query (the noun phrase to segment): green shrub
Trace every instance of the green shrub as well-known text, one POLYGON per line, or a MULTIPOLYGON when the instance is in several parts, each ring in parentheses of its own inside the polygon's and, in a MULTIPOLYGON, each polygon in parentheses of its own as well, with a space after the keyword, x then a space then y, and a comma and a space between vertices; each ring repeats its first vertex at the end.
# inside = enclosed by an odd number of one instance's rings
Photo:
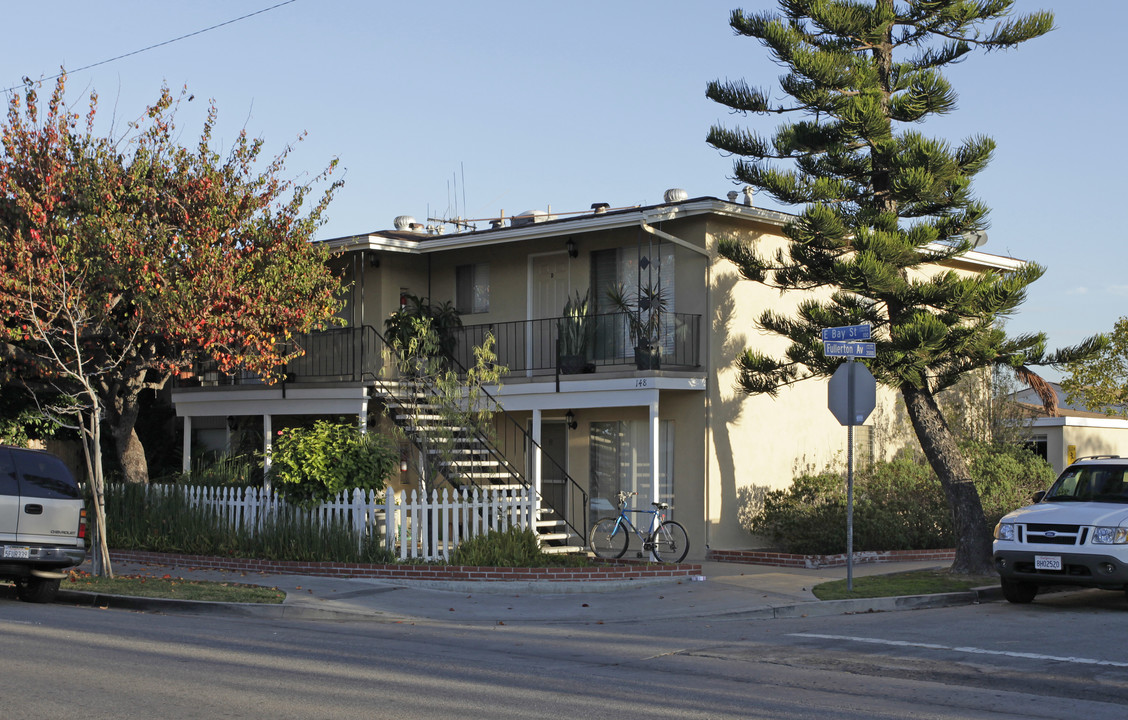
POLYGON ((536 534, 530 529, 525 530, 512 526, 503 531, 496 531, 474 537, 461 542, 450 555, 450 564, 457 565, 499 567, 544 567, 560 565, 582 565, 588 563, 584 557, 547 554, 540 549, 536 534))
POLYGON ((195 468, 190 474, 178 476, 178 481, 192 486, 214 486, 253 487, 262 485, 262 467, 258 458, 243 456, 220 456, 208 465, 195 468))
POLYGON ((1050 465, 1026 447, 1014 445, 992 445, 977 443, 965 449, 980 495, 988 525, 993 527, 1004 514, 1029 503, 1034 492, 1048 489, 1055 479, 1054 471, 1050 465))
MULTIPOLYGON (((856 551, 949 548, 955 544, 949 507, 938 479, 924 462, 903 454, 888 462, 878 462, 855 473, 854 491, 853 546, 856 551)), ((761 509, 753 515, 748 527, 752 533, 768 539, 779 550, 800 554, 832 554, 846 551, 846 478, 843 473, 828 472, 797 477, 788 489, 766 492, 761 509)), ((1029 451, 1017 446, 976 443, 963 448, 974 480, 979 491, 988 525, 993 525, 1003 514, 1028 503, 1033 492, 1047 487, 1053 480, 1053 468, 1029 451)))
POLYGON ((186 490, 174 485, 155 487, 125 483, 113 483, 106 487, 106 504, 109 545, 112 549, 259 558, 273 560, 377 563, 390 561, 391 555, 385 550, 379 533, 370 534, 360 541, 351 526, 339 522, 316 523, 308 511, 300 508, 285 509, 264 520, 258 530, 238 529, 211 509, 191 505, 186 490))
POLYGON ((399 468, 399 452, 391 441, 381 435, 363 434, 353 426, 319 420, 310 428, 295 428, 279 430, 271 455, 271 476, 277 490, 291 502, 308 505, 324 502, 344 490, 363 489, 380 490, 399 468))

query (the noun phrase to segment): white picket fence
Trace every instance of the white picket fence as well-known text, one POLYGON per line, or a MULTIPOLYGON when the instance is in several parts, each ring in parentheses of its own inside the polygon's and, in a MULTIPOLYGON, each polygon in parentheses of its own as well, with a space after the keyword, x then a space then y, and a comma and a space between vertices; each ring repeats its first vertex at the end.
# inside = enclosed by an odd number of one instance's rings
MULTIPOLYGON (((375 532, 401 559, 446 560, 460 542, 476 536, 514 526, 524 529, 535 527, 536 503, 530 490, 518 488, 493 489, 463 488, 453 490, 444 488, 428 495, 416 491, 393 493, 356 490, 343 492, 328 502, 307 510, 310 519, 320 523, 334 522, 352 527, 361 544, 375 532)), ((264 520, 292 507, 278 493, 261 488, 179 486, 193 506, 210 508, 225 522, 238 529, 258 530, 264 520)), ((170 486, 153 485, 152 490, 170 486)))

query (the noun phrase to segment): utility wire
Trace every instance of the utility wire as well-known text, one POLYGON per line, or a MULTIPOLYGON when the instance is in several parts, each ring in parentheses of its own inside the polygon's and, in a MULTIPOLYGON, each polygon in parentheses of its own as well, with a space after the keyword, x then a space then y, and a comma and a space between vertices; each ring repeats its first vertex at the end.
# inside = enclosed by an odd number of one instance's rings
MULTIPOLYGON (((72 74, 103 65, 192 37, 270 11, 297 1, 298 0, 286 0, 269 7, 187 34, 183 35, 127 53, 69 71, 66 74, 72 74)), ((23 84, 6 88, 2 92, 9 92, 22 88, 23 84)), ((60 73, 42 80, 49 81, 60 77, 65 73, 60 73)))

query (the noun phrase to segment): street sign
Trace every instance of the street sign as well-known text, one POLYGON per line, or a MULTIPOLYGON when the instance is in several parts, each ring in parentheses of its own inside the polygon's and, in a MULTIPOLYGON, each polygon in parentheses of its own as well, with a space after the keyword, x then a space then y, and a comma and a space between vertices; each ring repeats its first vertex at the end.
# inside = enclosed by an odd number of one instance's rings
POLYGON ((869 342, 824 342, 824 356, 839 357, 868 358, 876 358, 876 347, 875 343, 869 342))
POLYGON ((830 328, 824 328, 821 332, 821 338, 824 343, 833 342, 847 342, 865 340, 871 339, 871 327, 868 323, 859 325, 845 326, 830 328))
POLYGON ((862 364, 851 362, 840 365, 830 380, 828 394, 828 407, 841 424, 850 426, 863 424, 875 407, 876 401, 876 381, 868 369, 862 364))

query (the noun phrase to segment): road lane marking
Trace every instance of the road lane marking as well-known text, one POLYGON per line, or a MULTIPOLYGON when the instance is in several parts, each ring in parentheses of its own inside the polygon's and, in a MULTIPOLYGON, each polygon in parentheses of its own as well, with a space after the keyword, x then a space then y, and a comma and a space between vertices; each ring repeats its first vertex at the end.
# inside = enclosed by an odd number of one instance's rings
POLYGON ((982 648, 949 646, 937 644, 836 635, 808 633, 794 633, 790 636, 808 638, 845 641, 890 646, 919 648, 985 655, 993 655, 1025 659, 1044 660, 1081 664, 1120 667, 1128 667, 1128 662, 1124 662, 1067 656, 1057 656, 1033 653, 992 650, 982 648))

